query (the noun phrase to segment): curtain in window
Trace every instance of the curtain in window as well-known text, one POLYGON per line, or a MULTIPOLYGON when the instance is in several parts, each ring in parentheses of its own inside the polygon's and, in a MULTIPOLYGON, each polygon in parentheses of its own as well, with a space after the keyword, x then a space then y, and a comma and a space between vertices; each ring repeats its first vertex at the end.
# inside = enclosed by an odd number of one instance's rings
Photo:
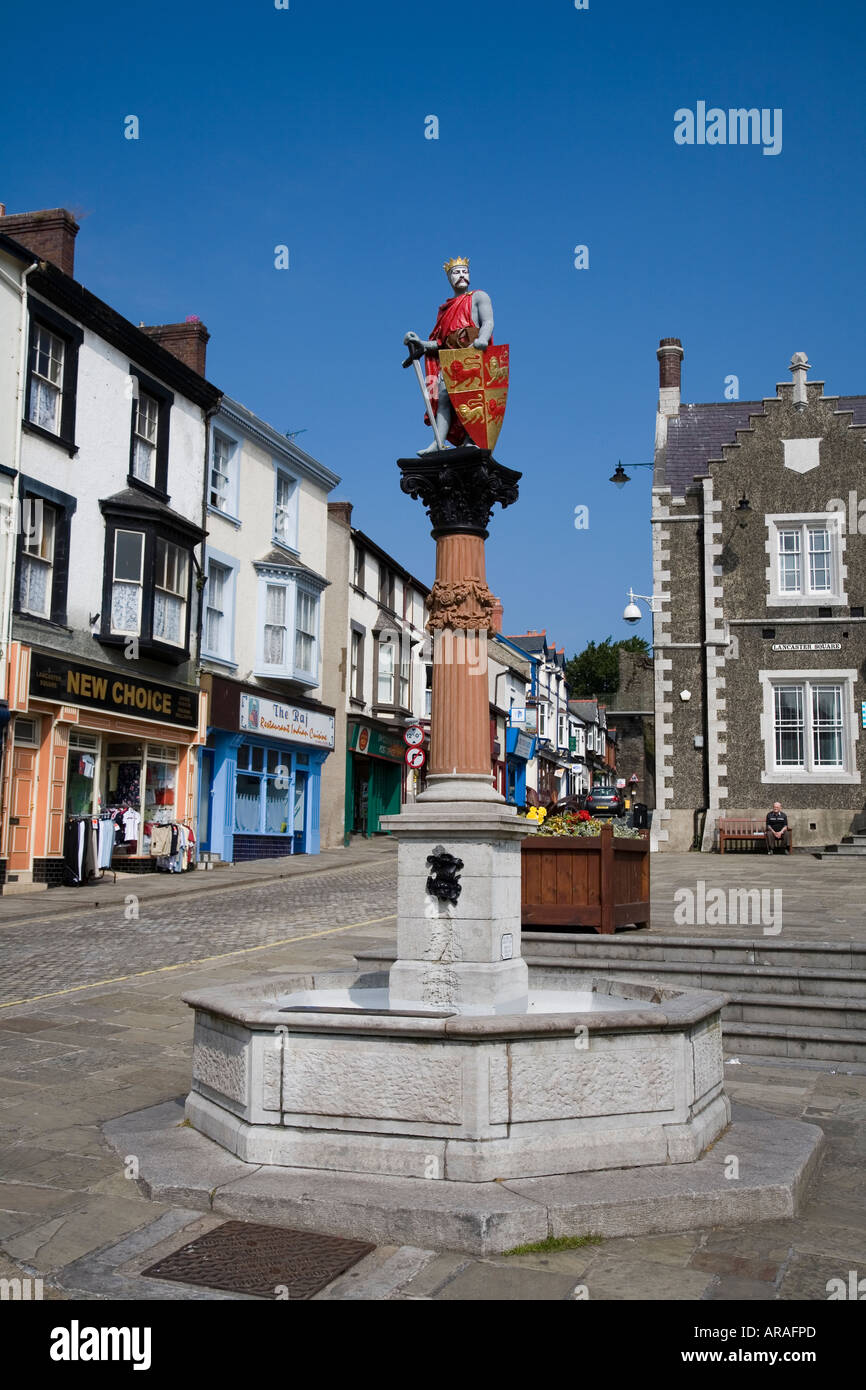
POLYGON ((115 581, 112 587, 111 627, 113 631, 124 633, 139 633, 139 602, 140 586, 133 584, 115 581))
POLYGON ((38 559, 22 552, 21 559, 19 594, 19 606, 23 611, 49 617, 49 579, 51 567, 38 559))
POLYGON ((298 589, 296 599, 295 665, 297 669, 307 672, 313 671, 315 658, 315 639, 317 600, 313 595, 298 589))
POLYGON ((286 588, 281 585, 269 585, 266 590, 266 603, 264 637, 264 660, 266 664, 283 667, 286 663, 286 588))
POLYGON ((58 420, 60 396, 60 391, 51 384, 34 377, 31 384, 30 409, 30 421, 35 424, 53 433, 58 433, 58 420))
POLYGON ((275 779, 267 779, 265 791, 265 830, 270 833, 286 833, 288 829, 289 788, 285 786, 278 787, 275 779))
POLYGON ((184 601, 175 596, 156 590, 154 598, 153 636, 157 639, 169 642, 176 645, 183 645, 183 619, 184 601))
POLYGON ((260 829, 260 794, 261 778, 249 775, 238 774, 237 779, 235 805, 235 830, 242 833, 258 833, 260 829))

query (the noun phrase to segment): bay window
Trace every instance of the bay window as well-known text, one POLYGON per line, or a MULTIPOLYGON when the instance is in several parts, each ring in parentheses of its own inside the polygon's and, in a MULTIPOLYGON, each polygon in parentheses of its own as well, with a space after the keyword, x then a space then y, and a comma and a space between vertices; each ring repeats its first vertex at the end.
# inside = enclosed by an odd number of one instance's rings
POLYGON ((320 593, 314 586, 321 581, 304 567, 278 564, 271 561, 256 563, 255 567, 259 575, 259 609, 256 674, 294 681, 312 687, 318 684, 319 646, 318 638, 320 593))
POLYGON ((102 617, 97 639, 108 645, 123 645, 135 637, 146 655, 176 663, 189 658, 190 596, 195 546, 203 539, 203 531, 173 514, 145 519, 138 503, 129 500, 130 493, 124 493, 99 503, 106 518, 106 533, 102 617))

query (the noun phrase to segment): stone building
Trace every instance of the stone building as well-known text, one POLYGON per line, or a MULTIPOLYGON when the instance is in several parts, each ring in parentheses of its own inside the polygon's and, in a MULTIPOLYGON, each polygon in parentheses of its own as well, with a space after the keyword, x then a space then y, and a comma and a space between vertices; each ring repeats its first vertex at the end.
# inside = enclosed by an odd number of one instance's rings
POLYGON ((826 395, 822 381, 810 381, 805 353, 795 353, 790 366, 792 378, 764 400, 685 405, 680 401, 682 347, 678 339, 663 339, 658 350, 660 373, 653 500, 656 805, 652 825, 653 844, 659 849, 714 848, 720 815, 764 815, 775 800, 782 801, 798 848, 836 841, 865 822, 862 780, 866 744, 859 734, 866 720, 863 672, 866 655, 866 498, 862 499, 866 397, 826 395))
POLYGON ((655 770, 653 694, 654 690, 653 661, 651 657, 619 648, 619 687, 607 709, 609 732, 615 731, 618 775, 626 781, 629 800, 636 800, 652 810, 655 805, 655 770))

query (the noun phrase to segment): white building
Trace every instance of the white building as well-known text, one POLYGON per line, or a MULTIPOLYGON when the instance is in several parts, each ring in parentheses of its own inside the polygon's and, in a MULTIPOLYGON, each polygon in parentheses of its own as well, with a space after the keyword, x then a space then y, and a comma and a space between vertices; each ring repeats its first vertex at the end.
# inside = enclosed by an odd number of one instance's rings
POLYGON ((202 852, 226 862, 318 851, 320 843, 320 792, 322 768, 335 746, 334 707, 323 702, 323 595, 327 585, 328 496, 340 478, 238 402, 225 397, 211 423, 206 505, 207 545, 202 634, 202 686, 209 698, 207 747, 202 750, 199 833, 202 852))
POLYGON ((27 367, 20 415, 18 494, 39 525, 18 534, 8 684, 15 758, 4 768, 2 855, 8 884, 65 882, 64 846, 71 819, 109 811, 127 814, 115 859, 131 870, 151 870, 151 826, 158 821, 194 822, 196 749, 201 740, 196 662, 207 422, 220 393, 203 378, 207 329, 197 320, 149 329, 136 327, 73 279, 75 221, 63 209, 0 218, 0 230, 40 257, 27 282, 27 367))

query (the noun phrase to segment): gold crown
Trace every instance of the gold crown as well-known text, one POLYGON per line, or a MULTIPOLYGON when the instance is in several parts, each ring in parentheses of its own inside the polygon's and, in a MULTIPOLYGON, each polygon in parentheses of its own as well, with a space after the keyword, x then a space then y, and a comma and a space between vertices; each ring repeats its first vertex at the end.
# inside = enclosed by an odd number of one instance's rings
POLYGON ((445 262, 443 268, 445 269, 446 273, 456 266, 464 266, 469 270, 469 260, 465 258, 460 257, 449 260, 445 262))

